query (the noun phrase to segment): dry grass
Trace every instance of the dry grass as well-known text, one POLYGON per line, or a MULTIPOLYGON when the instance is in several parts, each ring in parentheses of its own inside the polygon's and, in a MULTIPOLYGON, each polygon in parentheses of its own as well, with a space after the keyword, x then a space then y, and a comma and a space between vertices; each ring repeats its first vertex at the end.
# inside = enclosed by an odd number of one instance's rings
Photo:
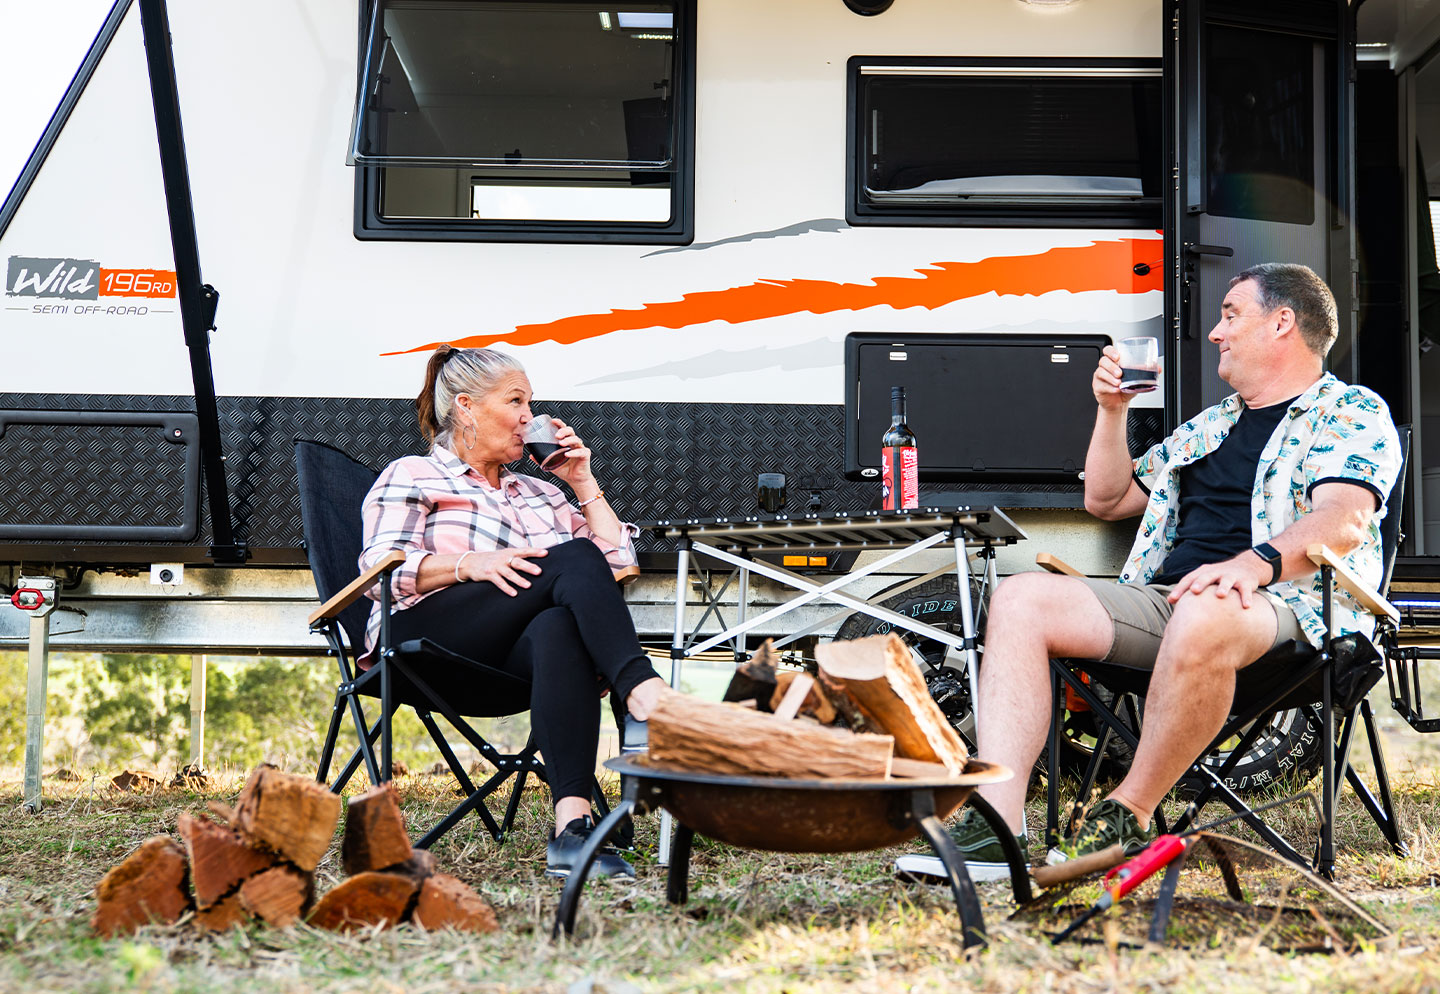
MULTIPOLYGON (((133 989, 160 991, 530 991, 605 990, 792 992, 849 988, 870 991, 1093 991, 1143 989, 1174 991, 1440 991, 1440 827, 1440 787, 1417 771, 1400 784, 1399 800, 1411 843, 1411 858, 1389 856, 1358 806, 1347 800, 1340 825, 1339 885, 1399 931, 1393 940, 1329 956, 1279 954, 1254 937, 1266 927, 1225 917, 1185 925, 1187 948, 1129 949, 1134 921, 1122 915, 1087 930, 1091 942, 1054 947, 1033 915, 1016 916, 1005 885, 982 886, 993 945, 980 956, 964 955, 948 890, 899 885, 889 871, 894 851, 830 857, 746 852, 696 840, 690 905, 676 910, 664 901, 664 870, 653 864, 658 819, 642 819, 637 840, 638 881, 589 887, 575 940, 553 944, 549 937, 559 886, 543 877, 546 796, 529 791, 513 838, 497 848, 472 817, 435 847, 441 864, 483 892, 497 906, 502 932, 481 938, 410 930, 343 937, 299 927, 279 932, 255 927, 219 936, 199 936, 186 927, 153 927, 128 940, 99 941, 88 933, 94 885, 103 872, 152 834, 173 831, 179 811, 202 809, 210 796, 229 800, 240 787, 240 774, 222 775, 204 795, 178 789, 147 796, 118 795, 92 782, 47 785, 47 807, 38 817, 22 814, 14 785, 0 786, 0 990, 25 992, 133 989)), ((418 832, 453 803, 445 780, 418 775, 400 781, 407 817, 418 832)), ((319 867, 322 889, 335 881, 339 864, 333 851, 319 867)), ((1065 900, 1087 902, 1095 892, 1080 890, 1065 900)))

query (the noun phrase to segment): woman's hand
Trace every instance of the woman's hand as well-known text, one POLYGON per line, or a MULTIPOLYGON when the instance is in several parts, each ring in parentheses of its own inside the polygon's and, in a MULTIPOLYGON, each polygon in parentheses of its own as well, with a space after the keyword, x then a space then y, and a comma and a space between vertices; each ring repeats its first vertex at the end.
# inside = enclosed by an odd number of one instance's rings
POLYGON ((526 574, 538 576, 541 572, 541 566, 529 560, 546 556, 548 550, 532 547, 516 547, 496 550, 492 552, 467 552, 455 570, 456 574, 462 580, 491 582, 504 593, 512 597, 517 595, 516 587, 528 588, 532 585, 526 574))
POLYGON ((568 483, 573 490, 577 486, 593 482, 594 476, 591 464, 592 451, 586 447, 573 429, 558 418, 551 418, 556 426, 556 442, 564 447, 565 460, 551 470, 553 474, 568 483))

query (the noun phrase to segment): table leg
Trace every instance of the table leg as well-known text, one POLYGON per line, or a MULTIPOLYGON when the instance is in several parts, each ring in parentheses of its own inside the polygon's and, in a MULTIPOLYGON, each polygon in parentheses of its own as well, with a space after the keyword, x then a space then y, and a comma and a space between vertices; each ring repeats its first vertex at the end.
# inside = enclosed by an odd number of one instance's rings
POLYGON ((620 801, 614 809, 595 827, 581 852, 565 883, 552 930, 552 939, 558 939, 562 931, 569 937, 573 932, 580 896, 591 866, 600 850, 636 808, 636 801, 627 798, 620 801))
POLYGON ((954 545, 956 561, 956 572, 963 639, 971 692, 972 711, 977 737, 979 724, 978 701, 978 675, 979 659, 976 643, 973 607, 970 586, 970 574, 964 528, 956 525, 951 534, 954 545))
POLYGON ((911 792, 911 809, 919 828, 944 866, 962 924, 963 944, 966 949, 988 945, 982 909, 962 855, 953 842, 943 822, 936 816, 932 790, 917 789, 911 792))
MULTIPOLYGON (((740 566, 737 596, 737 627, 744 625, 747 615, 750 569, 740 566)), ((733 658, 738 666, 747 660, 748 656, 746 652, 746 636, 742 633, 737 635, 732 643, 733 658)))
POLYGON ((673 848, 667 876, 667 901, 672 904, 683 905, 688 901, 688 874, 694 834, 694 830, 680 822, 676 828, 673 848))
MULTIPOLYGON (((687 537, 679 540, 677 552, 676 597, 671 652, 672 669, 670 683, 673 688, 680 689, 682 665, 685 656, 686 640, 685 610, 687 599, 687 586, 691 545, 687 537)), ((672 820, 668 810, 662 810, 657 851, 657 863, 661 866, 669 866, 670 857, 672 820)))

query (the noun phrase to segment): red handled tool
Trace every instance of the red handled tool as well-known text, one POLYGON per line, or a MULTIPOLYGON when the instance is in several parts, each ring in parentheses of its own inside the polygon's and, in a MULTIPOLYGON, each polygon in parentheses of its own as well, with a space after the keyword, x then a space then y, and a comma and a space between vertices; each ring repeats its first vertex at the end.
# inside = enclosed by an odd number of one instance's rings
POLYGON ((1170 834, 1160 835, 1138 854, 1127 861, 1109 870, 1103 878, 1105 890, 1095 902, 1052 940, 1052 944, 1058 944, 1073 934, 1083 925, 1117 903, 1147 879, 1182 855, 1192 843, 1195 835, 1259 812, 1308 796, 1314 804, 1314 795, 1309 792, 1302 792, 1189 830, 1179 835, 1170 834))

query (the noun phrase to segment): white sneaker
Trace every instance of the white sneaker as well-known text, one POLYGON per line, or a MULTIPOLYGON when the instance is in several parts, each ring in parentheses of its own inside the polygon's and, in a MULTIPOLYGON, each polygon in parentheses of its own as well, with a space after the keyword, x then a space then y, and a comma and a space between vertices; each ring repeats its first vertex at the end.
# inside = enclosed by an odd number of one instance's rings
MULTIPOLYGON (((911 877, 927 883, 941 884, 948 881, 948 875, 939 857, 930 854, 914 853, 897 857, 894 864, 896 875, 911 877)), ((977 883, 1010 879, 1010 868, 1008 862, 966 861, 965 865, 971 880, 977 883)))

